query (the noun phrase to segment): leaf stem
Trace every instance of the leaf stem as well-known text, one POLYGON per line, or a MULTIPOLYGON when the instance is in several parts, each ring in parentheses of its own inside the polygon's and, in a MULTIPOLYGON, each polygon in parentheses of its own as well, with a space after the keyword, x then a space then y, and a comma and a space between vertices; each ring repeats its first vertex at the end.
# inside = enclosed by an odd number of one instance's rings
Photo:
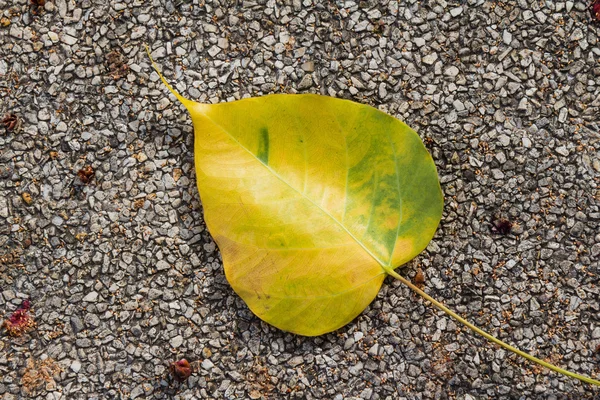
POLYGON ((406 285, 412 290, 441 310, 461 323, 473 331, 483 336, 487 339, 512 352, 549 369, 559 373, 579 380, 590 384, 600 386, 600 381, 581 375, 569 371, 558 367, 528 354, 500 340, 469 322, 437 301, 413 284, 407 279, 398 274, 390 267, 384 267, 386 272, 406 285))
POLYGON ((147 44, 145 47, 146 51, 152 66, 159 76, 159 77, 163 83, 172 94, 188 109, 194 105, 194 102, 184 97, 175 90, 168 82, 164 77, 160 71, 158 67, 152 58, 150 49, 147 44))

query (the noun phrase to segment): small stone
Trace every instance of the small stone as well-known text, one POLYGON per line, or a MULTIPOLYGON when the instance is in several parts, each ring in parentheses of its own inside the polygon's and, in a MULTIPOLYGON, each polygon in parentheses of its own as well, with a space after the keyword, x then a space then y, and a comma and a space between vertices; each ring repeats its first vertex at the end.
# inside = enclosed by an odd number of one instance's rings
POLYGON ((583 32, 581 28, 576 28, 571 35, 570 38, 571 41, 576 41, 580 40, 584 38, 584 36, 583 32))
POLYGON ((384 98, 387 96, 387 92, 386 85, 383 81, 379 86, 379 92, 378 90, 379 97, 383 99, 384 98))
POLYGON ((170 344, 173 348, 177 348, 181 346, 183 343, 184 338, 180 335, 177 335, 170 340, 170 344))
POLYGON ((510 137, 504 134, 503 134, 499 136, 498 139, 502 145, 502 146, 506 146, 510 145, 510 137))
POLYGON ((301 69, 306 72, 313 72, 315 68, 314 63, 313 61, 307 61, 301 65, 301 69))
POLYGON ((134 27, 131 32, 131 39, 137 39, 142 37, 145 35, 147 30, 145 26, 136 26, 138 27, 134 27))
POLYGON ((496 121, 501 123, 504 122, 506 118, 502 110, 499 109, 495 111, 494 117, 496 121))
POLYGON ((93 291, 89 293, 82 299, 82 301, 89 302, 96 302, 98 298, 98 293, 95 291, 93 291))
POLYGON ((303 363, 304 361, 302 356, 295 356, 288 361, 288 363, 291 367, 295 367, 303 363))
POLYGON ((37 116, 39 120, 46 121, 50 120, 51 116, 50 112, 45 108, 44 108, 39 111, 37 116))
POLYGON ((134 387, 130 394, 129 398, 134 399, 139 397, 143 395, 144 393, 144 389, 143 385, 139 385, 135 387, 134 387))
POLYGON ((158 271, 166 270, 170 268, 170 266, 167 262, 163 260, 159 260, 156 264, 156 267, 158 271))
POLYGON ((215 45, 208 50, 208 54, 212 57, 214 57, 222 51, 222 49, 215 45))
POLYGON ((437 61, 438 57, 437 53, 434 52, 425 56, 422 58, 422 62, 428 65, 432 65, 437 61))
POLYGON ((81 331, 85 328, 83 323, 79 317, 77 316, 73 316, 70 320, 72 331, 76 334, 81 331))
POLYGON ((12 25, 9 32, 10 35, 18 39, 22 39, 23 35, 23 29, 15 25, 12 25))
POLYGON ((227 38, 219 38, 217 41, 217 46, 222 49, 227 49, 229 46, 229 42, 227 38))
POLYGON ((459 73, 459 69, 455 66, 451 66, 445 70, 444 73, 447 76, 452 77, 456 77, 459 73))
POLYGON ((310 88, 313 84, 312 75, 310 74, 306 74, 302 79, 298 86, 297 85, 298 90, 302 90, 310 88))
POLYGON ((457 7, 450 10, 450 13, 452 17, 456 17, 462 13, 463 12, 463 8, 461 7, 457 7))
POLYGON ((561 155, 563 156, 567 156, 569 155, 569 151, 564 145, 557 148, 556 147, 556 152, 561 155))
POLYGON ((70 46, 75 45, 78 41, 79 40, 75 37, 71 36, 67 34, 65 34, 61 37, 61 41, 66 44, 70 46))
POLYGON ((55 32, 49 31, 48 34, 49 39, 53 42, 56 43, 60 40, 59 36, 55 32))
POLYGON ((520 101, 517 108, 519 109, 517 110, 527 111, 528 107, 528 99, 525 97, 523 97, 520 101))
POLYGON ((206 359, 201 363, 201 367, 206 370, 211 370, 214 366, 214 365, 211 360, 206 359))
POLYGON ((78 360, 74 360, 71 364, 70 366, 71 370, 75 373, 78 373, 81 369, 81 364, 78 360))
POLYGON ((566 12, 570 12, 572 9, 574 5, 575 4, 571 1, 566 1, 565 6, 566 12))
POLYGON ((510 45, 512 41, 512 35, 508 30, 504 30, 503 35, 503 41, 506 45, 510 45))

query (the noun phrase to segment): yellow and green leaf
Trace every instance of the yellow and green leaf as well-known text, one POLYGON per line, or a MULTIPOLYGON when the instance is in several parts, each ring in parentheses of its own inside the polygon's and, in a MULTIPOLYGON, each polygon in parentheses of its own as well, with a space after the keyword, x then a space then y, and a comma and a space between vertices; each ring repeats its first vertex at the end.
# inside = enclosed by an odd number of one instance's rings
POLYGON ((448 309, 398 274, 394 270, 420 253, 433 237, 442 215, 443 198, 434 162, 416 132, 402 122, 370 106, 319 95, 272 95, 219 104, 202 104, 186 99, 172 89, 159 72, 159 77, 190 113, 194 126, 196 175, 206 223, 221 252, 226 276, 232 287, 258 317, 280 329, 308 336, 320 335, 342 327, 363 311, 375 297, 386 275, 392 275, 439 308, 484 337, 520 355, 563 374, 595 384, 600 382, 561 369, 520 351, 481 330, 448 309))
POLYGON ((431 239, 440 220, 443 201, 434 163, 417 134, 403 123, 369 106, 318 95, 272 95, 209 106, 185 101, 194 121, 196 176, 208 228, 220 248, 228 281, 256 315, 278 328, 304 335, 318 335, 332 331, 346 324, 359 314, 375 297, 385 276, 386 269, 404 264, 422 251, 431 239))

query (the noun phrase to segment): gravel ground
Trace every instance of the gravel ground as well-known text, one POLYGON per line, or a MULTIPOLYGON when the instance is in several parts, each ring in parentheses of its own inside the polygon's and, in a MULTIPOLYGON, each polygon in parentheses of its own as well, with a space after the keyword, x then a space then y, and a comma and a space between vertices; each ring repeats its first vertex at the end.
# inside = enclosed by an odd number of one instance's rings
POLYGON ((401 272, 412 277, 420 266, 426 275, 425 290, 478 325, 522 349, 580 374, 600 376, 600 320, 599 211, 600 22, 592 23, 588 2, 443 0, 317 2, 309 0, 264 1, 130 0, 47 0, 45 6, 32 6, 29 0, 0 0, 0 114, 13 113, 21 123, 0 131, 0 314, 6 317, 29 297, 37 328, 17 339, 0 333, 0 399, 24 398, 21 380, 28 359, 54 358, 63 368, 55 383, 29 395, 47 399, 173 398, 362 399, 590 399, 600 395, 598 389, 537 367, 471 334, 390 278, 366 312, 337 332, 316 338, 297 337, 258 321, 226 283, 217 247, 206 230, 195 184, 191 122, 186 112, 160 84, 141 45, 147 42, 166 75, 188 97, 208 103, 270 93, 313 92, 368 103, 402 119, 418 130, 436 160, 446 200, 445 214, 434 241, 401 272), (180 386, 167 381, 167 363, 181 357, 196 361, 198 371, 180 386), (503 236, 489 227, 499 217, 515 222, 512 233, 503 236), (93 168, 93 174, 77 173, 87 164, 93 168))

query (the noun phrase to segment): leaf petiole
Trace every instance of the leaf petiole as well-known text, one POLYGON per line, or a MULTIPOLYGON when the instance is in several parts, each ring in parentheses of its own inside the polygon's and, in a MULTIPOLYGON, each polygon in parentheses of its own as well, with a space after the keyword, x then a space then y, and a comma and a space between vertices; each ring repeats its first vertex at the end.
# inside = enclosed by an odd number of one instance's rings
POLYGON ((473 331, 483 336, 487 339, 512 352, 549 369, 559 373, 579 380, 590 384, 600 386, 600 381, 581 375, 569 371, 558 367, 535 357, 512 346, 500 340, 469 322, 437 301, 413 284, 408 280, 397 273, 390 267, 387 268, 383 267, 387 273, 403 283, 426 300, 473 331))

